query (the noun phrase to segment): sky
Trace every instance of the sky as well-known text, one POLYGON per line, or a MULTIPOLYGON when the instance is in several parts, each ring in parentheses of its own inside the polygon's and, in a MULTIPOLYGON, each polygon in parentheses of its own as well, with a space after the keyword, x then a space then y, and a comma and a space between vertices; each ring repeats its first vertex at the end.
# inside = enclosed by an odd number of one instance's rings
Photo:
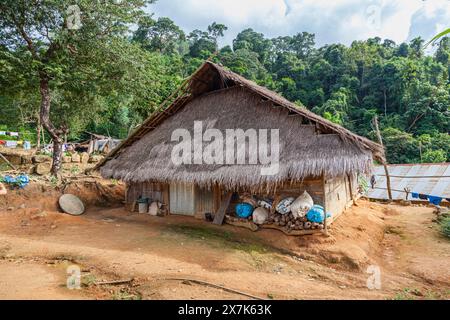
POLYGON ((261 32, 268 37, 274 37, 294 34, 304 31, 316 34, 316 44, 319 46, 332 43, 342 43, 348 45, 355 40, 363 40, 376 36, 393 40, 397 43, 408 41, 418 36, 428 40, 438 32, 450 27, 450 0, 159 0, 147 10, 154 13, 156 17, 169 17, 187 33, 195 29, 206 30, 207 26, 213 22, 225 24, 228 28, 224 38, 220 40, 221 45, 231 44, 236 35, 245 28, 252 28, 256 31, 261 32))

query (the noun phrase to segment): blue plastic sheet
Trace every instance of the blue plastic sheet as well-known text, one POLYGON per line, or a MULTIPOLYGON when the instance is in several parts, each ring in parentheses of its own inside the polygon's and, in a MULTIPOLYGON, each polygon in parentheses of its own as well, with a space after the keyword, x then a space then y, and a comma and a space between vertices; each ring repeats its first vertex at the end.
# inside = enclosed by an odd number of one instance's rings
MULTIPOLYGON (((319 205, 314 205, 307 214, 306 216, 309 221, 312 222, 317 223, 321 223, 324 221, 325 217, 325 211, 323 207, 319 205)), ((327 218, 332 216, 330 213, 327 213, 327 218)))
POLYGON ((26 175, 20 175, 16 177, 10 176, 11 175, 7 175, 2 178, 3 182, 11 186, 12 187, 17 187, 21 189, 25 188, 29 183, 29 177, 26 175))

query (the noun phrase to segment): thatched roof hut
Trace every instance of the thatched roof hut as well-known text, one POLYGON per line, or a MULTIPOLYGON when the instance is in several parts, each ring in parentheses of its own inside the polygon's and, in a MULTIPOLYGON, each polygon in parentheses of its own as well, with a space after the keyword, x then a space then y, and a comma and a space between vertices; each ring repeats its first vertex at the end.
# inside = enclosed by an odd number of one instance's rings
POLYGON ((359 172, 368 172, 371 168, 373 159, 383 159, 383 150, 381 146, 290 102, 277 94, 250 81, 214 63, 206 62, 185 84, 178 93, 171 105, 154 113, 127 139, 123 142, 98 165, 103 176, 109 178, 121 179, 129 183, 149 181, 171 182, 187 182, 205 186, 219 184, 227 188, 248 187, 279 184, 287 180, 300 180, 312 176, 338 177, 359 172), (261 165, 174 165, 171 160, 171 152, 174 142, 170 141, 172 132, 178 128, 186 128, 192 131, 194 121, 203 121, 207 126, 224 130, 230 128, 280 129, 280 172, 274 176, 263 176, 259 174, 261 165))
MULTIPOLYGON (((335 217, 354 201, 357 191, 357 177, 359 173, 366 173, 371 170, 374 159, 384 160, 384 150, 381 146, 290 102, 282 97, 214 63, 206 62, 154 113, 96 167, 104 177, 124 180, 127 184, 126 203, 133 204, 142 197, 166 204, 168 213, 190 215, 205 215, 215 212, 219 218, 232 207, 232 195, 249 193, 256 197, 270 197, 274 203, 284 197, 296 197, 305 191, 311 195, 315 204, 320 204, 335 217), (172 134, 180 128, 195 135, 195 123, 202 123, 201 133, 214 129, 220 132, 239 129, 245 131, 255 130, 259 132, 272 129, 279 133, 279 170, 274 175, 263 175, 261 170, 266 165, 250 161, 254 154, 258 153, 260 146, 242 141, 235 144, 245 148, 244 161, 225 164, 216 161, 193 164, 177 164, 173 161, 172 152, 179 141, 172 141, 172 134)), ((212 143, 201 140, 200 145, 203 149, 212 143)), ((297 221, 293 228, 302 228, 302 222, 297 221)), ((313 228, 310 223, 305 222, 305 227, 313 228)), ((238 154, 233 154, 233 160, 237 160, 238 154)), ((307 233, 312 230, 300 230, 307 233)), ((327 224, 325 218, 324 229, 327 224)), ((222 143, 221 148, 226 148, 222 143)))

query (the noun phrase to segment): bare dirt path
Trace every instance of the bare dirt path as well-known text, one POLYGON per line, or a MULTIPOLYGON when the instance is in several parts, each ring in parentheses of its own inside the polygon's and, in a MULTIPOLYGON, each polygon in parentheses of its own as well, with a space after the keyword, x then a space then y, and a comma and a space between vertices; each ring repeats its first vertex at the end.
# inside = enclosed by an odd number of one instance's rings
POLYGON ((242 299, 247 297, 175 279, 189 278, 202 280, 246 292, 265 299, 425 299, 448 299, 450 291, 449 262, 450 242, 441 236, 432 222, 432 208, 389 206, 363 201, 340 217, 333 227, 330 237, 286 237, 274 230, 265 230, 256 233, 230 226, 219 227, 190 218, 173 216, 161 218, 130 214, 121 208, 90 208, 83 217, 72 217, 59 213, 49 205, 27 204, 25 208, 16 201, 13 208, 0 207, 0 285, 0 298, 84 299, 129 299, 133 298, 154 299, 242 299), (83 289, 75 292, 65 288, 66 267, 72 264, 79 265, 83 271, 83 289), (382 273, 382 290, 369 290, 366 285, 368 275, 365 271, 368 265, 380 266, 382 273), (131 285, 115 286, 96 286, 91 284, 99 281, 135 278, 131 285))

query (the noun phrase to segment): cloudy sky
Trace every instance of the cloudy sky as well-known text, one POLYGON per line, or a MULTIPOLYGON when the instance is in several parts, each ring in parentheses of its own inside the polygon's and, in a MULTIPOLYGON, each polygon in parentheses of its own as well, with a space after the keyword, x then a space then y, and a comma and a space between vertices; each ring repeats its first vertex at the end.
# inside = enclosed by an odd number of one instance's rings
POLYGON ((392 39, 398 43, 409 40, 417 36, 421 36, 426 39, 450 26, 450 0, 158 0, 156 4, 150 6, 149 11, 154 12, 156 16, 168 16, 187 32, 197 29, 205 30, 208 25, 214 21, 225 24, 229 28, 221 44, 231 44, 232 39, 243 29, 249 27, 270 37, 294 34, 298 32, 305 31, 316 34, 316 41, 318 45, 339 42, 349 45, 353 40, 365 39, 375 36, 392 39))

